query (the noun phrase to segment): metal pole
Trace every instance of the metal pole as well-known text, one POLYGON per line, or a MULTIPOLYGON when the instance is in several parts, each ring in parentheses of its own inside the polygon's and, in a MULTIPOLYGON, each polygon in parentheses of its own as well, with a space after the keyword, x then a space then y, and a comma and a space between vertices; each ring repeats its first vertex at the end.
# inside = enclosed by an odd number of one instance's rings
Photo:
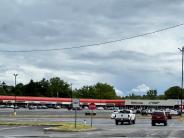
MULTIPOLYGON (((57 100, 58 98, 58 90, 56 94, 57 94, 56 97, 57 95, 57 100)), ((56 106, 58 106, 58 100, 57 102, 56 106)))
POLYGON ((91 126, 92 128, 93 120, 93 111, 92 109, 90 115, 91 113, 91 126))
POLYGON ((17 78, 18 74, 13 74, 15 78, 15 87, 14 100, 14 113, 12 114, 16 115, 16 76, 17 78))
POLYGON ((77 116, 77 108, 75 108, 75 128, 76 128, 77 116))
POLYGON ((70 104, 71 107, 70 108, 72 109, 72 105, 73 97, 72 86, 72 82, 71 84, 71 106, 70 104))
POLYGON ((181 108, 180 107, 181 117, 182 115, 182 110, 183 106, 182 102, 183 94, 182 95, 183 91, 183 59, 184 51, 184 47, 181 48, 183 49, 178 48, 182 53, 182 76, 181 89, 181 104, 180 102, 181 106, 180 104, 181 108))
POLYGON ((100 91, 100 108, 101 106, 101 89, 100 91))
POLYGON ((182 95, 183 89, 183 57, 184 47, 182 47, 182 77, 181 90, 181 117, 182 115, 182 107, 183 109, 182 101, 183 95, 182 97, 183 93, 182 95))

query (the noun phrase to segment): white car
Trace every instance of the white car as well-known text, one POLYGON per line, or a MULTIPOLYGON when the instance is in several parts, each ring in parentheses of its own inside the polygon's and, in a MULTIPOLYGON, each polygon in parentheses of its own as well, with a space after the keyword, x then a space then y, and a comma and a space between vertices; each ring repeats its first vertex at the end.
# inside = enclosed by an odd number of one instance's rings
POLYGON ((127 110, 129 109, 125 110, 122 110, 116 114, 115 119, 115 124, 118 125, 120 121, 121 124, 123 124, 124 122, 128 122, 130 124, 135 124, 136 118, 136 117, 132 110, 127 110))
POLYGON ((104 110, 104 108, 102 107, 97 107, 97 110, 104 110))
POLYGON ((172 115, 179 115, 179 112, 176 110, 172 110, 171 108, 170 113, 172 115))

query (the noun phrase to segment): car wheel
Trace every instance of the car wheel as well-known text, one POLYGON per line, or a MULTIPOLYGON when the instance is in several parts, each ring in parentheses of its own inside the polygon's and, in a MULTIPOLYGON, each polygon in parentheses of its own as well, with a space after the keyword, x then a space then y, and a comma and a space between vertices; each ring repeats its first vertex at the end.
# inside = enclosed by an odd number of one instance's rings
POLYGON ((115 119, 115 123, 117 126, 119 122, 116 120, 115 119))
POLYGON ((124 122, 121 122, 121 124, 122 126, 124 122))
POLYGON ((129 120, 129 125, 131 125, 132 124, 132 120, 129 120))
POLYGON ((152 122, 152 126, 155 126, 155 122, 152 122))
POLYGON ((131 121, 133 122, 131 123, 135 124, 135 120, 137 119, 135 119, 131 121))
POLYGON ((164 124, 164 126, 167 126, 167 121, 165 121, 164 124))

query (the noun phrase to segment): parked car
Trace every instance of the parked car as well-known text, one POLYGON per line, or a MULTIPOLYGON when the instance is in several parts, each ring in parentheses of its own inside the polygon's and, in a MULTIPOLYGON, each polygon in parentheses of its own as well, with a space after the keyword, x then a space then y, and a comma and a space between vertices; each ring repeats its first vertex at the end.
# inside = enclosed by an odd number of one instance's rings
POLYGON ((20 107, 16 105, 17 106, 12 107, 15 109, 20 109, 20 107))
POLYGON ((6 106, 4 105, 0 105, 0 108, 6 108, 6 106))
POLYGON ((5 105, 5 108, 14 108, 14 105, 5 105))
POLYGON ((141 114, 141 109, 137 109, 136 112, 136 114, 141 114))
POLYGON ((171 113, 166 111, 167 112, 165 112, 168 119, 172 119, 172 117, 171 113))
POLYGON ((102 107, 97 107, 97 110, 104 110, 104 108, 102 107))
POLYGON ((180 111, 171 109, 170 112, 171 115, 181 115, 181 112, 180 111))
POLYGON ((89 110, 88 106, 84 106, 83 110, 84 109, 85 110, 89 110))
POLYGON ((44 105, 39 105, 41 106, 37 106, 37 109, 48 109, 48 107, 44 105))
POLYGON ((30 111, 31 110, 38 108, 35 106, 31 105, 28 107, 30 111))
POLYGON ((163 123, 165 127, 166 125, 167 127, 167 117, 165 112, 163 111, 156 111, 152 113, 151 122, 153 127, 154 125, 155 127, 156 123, 160 123, 158 124, 163 123))
POLYGON ((148 111, 146 110, 142 110, 141 113, 141 115, 148 115, 148 111))
POLYGON ((62 108, 58 105, 57 105, 52 108, 56 109, 58 109, 62 108))

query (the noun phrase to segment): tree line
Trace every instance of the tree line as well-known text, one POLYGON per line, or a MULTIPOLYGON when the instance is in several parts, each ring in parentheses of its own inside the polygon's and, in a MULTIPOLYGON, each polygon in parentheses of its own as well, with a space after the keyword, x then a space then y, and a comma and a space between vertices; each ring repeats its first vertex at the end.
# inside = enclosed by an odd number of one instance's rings
POLYGON ((157 100, 172 99, 180 99, 182 98, 183 100, 184 96, 184 90, 180 89, 182 88, 178 86, 173 86, 169 88, 162 94, 158 95, 157 90, 148 90, 146 94, 144 95, 137 95, 133 93, 127 96, 123 97, 123 99, 146 99, 157 100))
POLYGON ((32 80, 27 84, 23 85, 25 84, 20 83, 15 86, 9 86, 4 82, 1 83, 0 88, 0 95, 10 95, 15 96, 13 95, 20 96, 37 96, 47 97, 51 97, 74 98, 84 98, 103 99, 119 99, 122 97, 118 97, 116 94, 114 87, 106 83, 98 83, 94 85, 90 86, 83 86, 82 88, 76 89, 72 89, 72 85, 65 81, 60 79, 59 77, 54 77, 48 80, 47 80, 43 78, 41 81, 37 81, 37 82, 32 80))
POLYGON ((58 77, 54 77, 47 80, 43 78, 43 79, 39 81, 29 80, 31 81, 27 84, 18 83, 16 86, 9 86, 4 82, 3 81, 0 85, 0 95, 10 95, 15 96, 13 95, 20 96, 34 96, 49 97, 76 98, 82 98, 103 99, 153 99, 151 100, 158 99, 179 99, 184 98, 184 94, 182 90, 179 86, 175 86, 171 87, 168 89, 162 94, 158 95, 157 90, 148 90, 146 94, 144 95, 138 95, 133 93, 127 96, 121 96, 123 97, 117 96, 115 89, 114 88, 114 87, 106 83, 97 83, 93 85, 88 86, 84 86, 78 89, 72 89, 72 85, 69 83, 63 80, 58 77))

